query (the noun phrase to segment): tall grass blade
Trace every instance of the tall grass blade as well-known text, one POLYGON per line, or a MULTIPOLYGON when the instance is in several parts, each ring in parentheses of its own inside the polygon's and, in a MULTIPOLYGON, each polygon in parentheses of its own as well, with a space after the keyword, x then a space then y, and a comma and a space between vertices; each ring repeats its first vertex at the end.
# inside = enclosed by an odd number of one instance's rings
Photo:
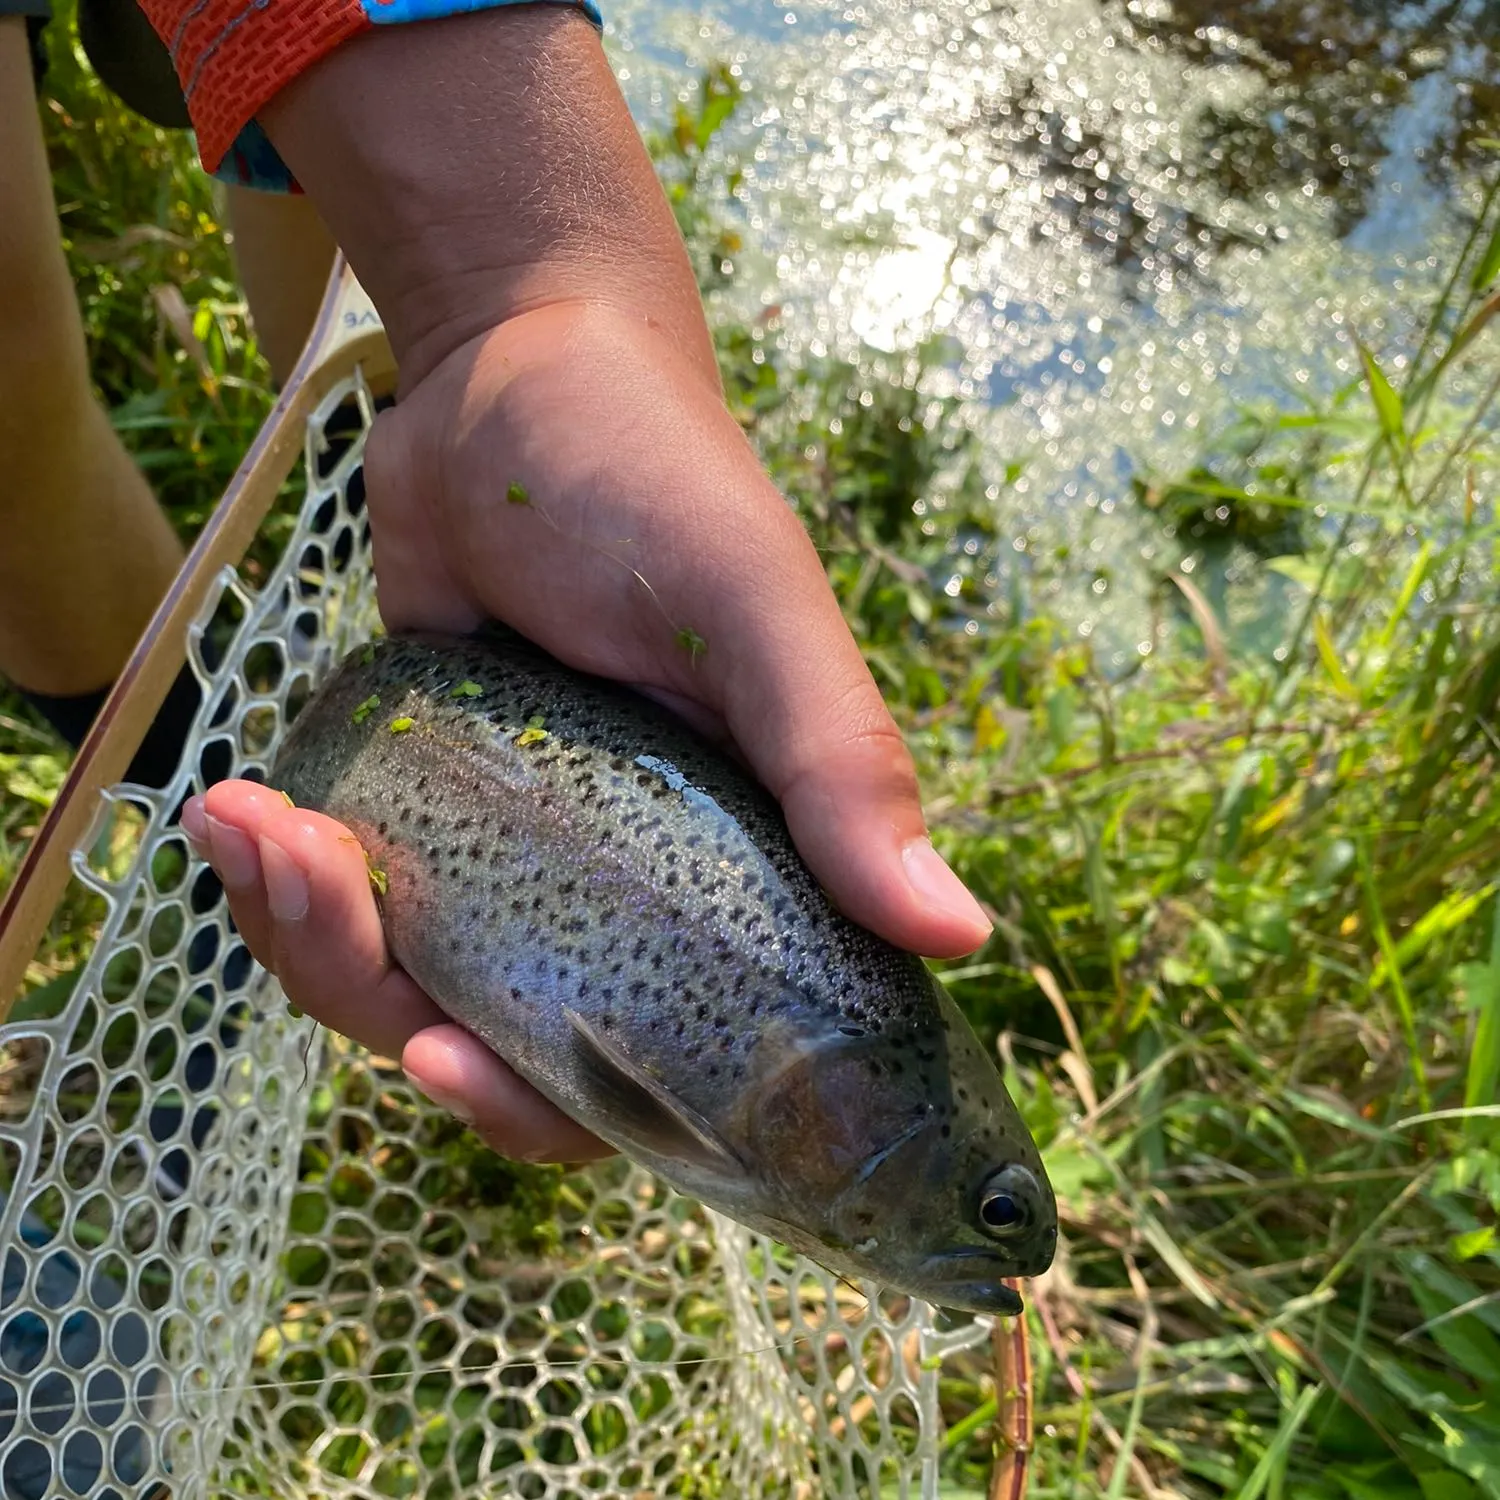
POLYGON ((1336 646, 1320 611, 1314 617, 1315 640, 1319 656, 1336 690, 1342 696, 1352 701, 1358 701, 1358 691, 1348 676, 1340 660, 1336 646))
POLYGON ((1324 1389, 1322 1383, 1304 1388, 1287 1411, 1271 1443, 1265 1451, 1243 1487, 1237 1493, 1236 1500, 1259 1500, 1278 1468, 1284 1465, 1292 1444, 1324 1389))
POLYGON ((1466 1074, 1464 1102, 1467 1109, 1474 1109, 1494 1104, 1500 1085, 1500 901, 1493 916, 1489 960, 1487 964, 1467 966, 1466 975, 1471 1009, 1476 1013, 1474 1037, 1466 1074))
POLYGON ((1358 842, 1360 869, 1370 917, 1384 963, 1384 978, 1388 980, 1395 1000, 1408 1052, 1409 1063, 1422 1112, 1431 1110, 1431 1100, 1424 1062, 1422 1058, 1411 999, 1405 983, 1399 958, 1382 908, 1366 842, 1362 837, 1358 842))
POLYGON ((1471 279, 1471 287, 1477 293, 1483 293, 1500 275, 1500 224, 1497 224, 1485 249, 1474 269, 1471 279))
POLYGON ((1383 433, 1396 447, 1404 446, 1406 441, 1404 406, 1400 394, 1393 388, 1364 342, 1359 339, 1358 346, 1372 402, 1383 433))

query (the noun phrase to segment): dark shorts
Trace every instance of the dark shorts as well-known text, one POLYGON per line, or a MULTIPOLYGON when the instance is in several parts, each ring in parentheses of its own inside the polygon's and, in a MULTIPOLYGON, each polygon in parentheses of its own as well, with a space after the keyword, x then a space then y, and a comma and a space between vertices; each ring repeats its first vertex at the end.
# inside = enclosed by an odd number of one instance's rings
MULTIPOLYGON (((79 42, 97 76, 127 107, 163 128, 189 128, 190 121, 170 54, 150 25, 136 0, 77 0, 79 42)), ((51 0, 0 0, 0 16, 25 16, 39 85, 45 73, 46 57, 43 33, 51 17, 51 0)))

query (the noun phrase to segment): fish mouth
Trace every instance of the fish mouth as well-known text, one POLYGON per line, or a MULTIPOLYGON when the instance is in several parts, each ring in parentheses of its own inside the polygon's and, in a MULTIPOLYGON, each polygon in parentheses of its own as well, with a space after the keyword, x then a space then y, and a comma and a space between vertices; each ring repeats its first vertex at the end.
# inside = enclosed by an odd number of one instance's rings
POLYGON ((1024 1310, 1023 1298, 1013 1289, 1001 1281, 976 1281, 951 1284, 935 1288, 928 1294, 928 1300, 941 1307, 964 1312, 1012 1317, 1020 1315, 1024 1310))
POLYGON ((1024 1310, 1023 1298, 1005 1281, 1025 1273, 1013 1260, 976 1247, 959 1247, 930 1256, 924 1265, 923 1270, 931 1290, 923 1295, 937 1305, 968 1312, 1016 1316, 1024 1310))

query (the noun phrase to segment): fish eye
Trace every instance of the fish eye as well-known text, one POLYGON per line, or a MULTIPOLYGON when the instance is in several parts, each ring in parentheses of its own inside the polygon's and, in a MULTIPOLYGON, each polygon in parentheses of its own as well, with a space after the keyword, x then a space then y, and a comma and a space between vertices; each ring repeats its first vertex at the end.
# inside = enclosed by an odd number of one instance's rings
POLYGON ((1031 1173, 1023 1166, 1013 1164, 997 1171, 984 1184, 979 1194, 978 1215, 980 1228, 992 1238, 1001 1239, 1011 1238, 1028 1228, 1032 1220, 1032 1207, 1038 1192, 1037 1185, 1031 1173))

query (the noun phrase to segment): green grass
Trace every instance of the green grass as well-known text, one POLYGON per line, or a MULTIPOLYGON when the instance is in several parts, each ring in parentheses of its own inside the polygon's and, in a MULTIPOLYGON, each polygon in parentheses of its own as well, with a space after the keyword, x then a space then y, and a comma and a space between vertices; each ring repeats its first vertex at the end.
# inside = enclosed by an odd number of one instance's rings
MULTIPOLYGON (((1012 544, 998 521, 1016 474, 979 450, 954 403, 931 399, 908 364, 790 363, 769 327, 717 330, 732 405, 813 532, 854 629, 918 756, 941 847, 997 914, 997 935, 980 955, 944 968, 951 991, 1001 1054, 1064 1201, 1065 1251, 1032 1300, 1038 1435, 1032 1494, 1063 1497, 1138 1495, 1444 1500, 1500 1495, 1500 815, 1493 789, 1500 743, 1500 620, 1494 600, 1494 497, 1470 487, 1495 470, 1493 286, 1500 250, 1493 193, 1415 362, 1390 382, 1370 350, 1362 378, 1314 409, 1246 411, 1183 475, 1138 475, 1139 523, 1194 572, 1161 575, 1156 650, 1113 679, 1093 649, 1044 605, 1047 574, 1077 565, 1066 556, 1034 559, 1029 581, 997 599, 986 583, 1012 544), (1290 646, 1280 659, 1229 640, 1210 603, 1213 568, 1231 546, 1255 558, 1258 576, 1290 581, 1290 646)), ((50 141, 99 384, 185 535, 199 526, 270 403, 208 190, 185 144, 118 114, 65 59, 54 73, 50 141), (207 368, 175 339, 150 291, 177 286, 209 355, 207 368), (164 223, 174 236, 100 259, 141 223, 164 223)), ((704 205, 702 148, 734 102, 734 83, 720 73, 653 145, 708 288, 736 243, 704 205)), ((17 703, 0 701, 0 883, 8 878, 62 771, 62 753, 17 703)), ((980 1373, 947 1381, 946 1485, 981 1489, 992 1437, 980 1373)), ((65 970, 88 935, 89 909, 62 912, 34 978, 65 970)))

